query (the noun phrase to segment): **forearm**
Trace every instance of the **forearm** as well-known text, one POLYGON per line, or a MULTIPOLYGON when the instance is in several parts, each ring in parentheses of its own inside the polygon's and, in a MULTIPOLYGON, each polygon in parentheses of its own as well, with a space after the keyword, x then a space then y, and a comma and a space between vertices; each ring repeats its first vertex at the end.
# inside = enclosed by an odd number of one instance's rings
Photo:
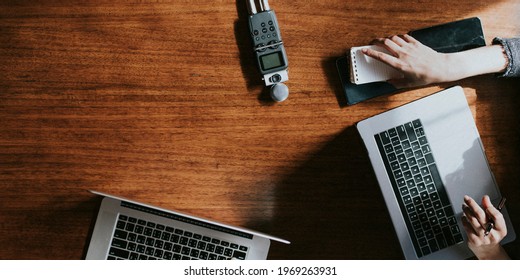
POLYGON ((504 53, 503 47, 500 45, 492 45, 455 53, 446 54, 448 62, 449 67, 446 72, 446 81, 453 81, 462 79, 473 76, 492 73, 499 73, 504 72, 508 64, 508 60, 504 53))

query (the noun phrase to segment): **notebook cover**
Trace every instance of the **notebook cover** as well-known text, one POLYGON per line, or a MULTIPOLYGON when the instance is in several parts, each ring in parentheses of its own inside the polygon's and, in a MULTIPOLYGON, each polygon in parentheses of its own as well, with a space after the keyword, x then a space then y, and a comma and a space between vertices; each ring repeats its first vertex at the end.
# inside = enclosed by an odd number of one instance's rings
MULTIPOLYGON (((425 45, 439 52, 445 53, 456 52, 479 47, 485 46, 485 40, 480 19, 475 17, 416 30, 409 32, 410 35, 425 45)), ((375 97, 396 92, 397 88, 386 82, 377 82, 359 85, 354 84, 350 82, 350 66, 347 57, 341 57, 337 59, 336 63, 348 105, 352 105, 375 97)))

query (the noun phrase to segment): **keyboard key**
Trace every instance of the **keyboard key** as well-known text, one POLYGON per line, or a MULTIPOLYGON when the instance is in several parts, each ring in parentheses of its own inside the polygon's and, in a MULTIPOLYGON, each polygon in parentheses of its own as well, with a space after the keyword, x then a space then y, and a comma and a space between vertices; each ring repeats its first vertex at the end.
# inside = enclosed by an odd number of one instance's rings
POLYGON ((128 242, 120 239, 114 238, 112 241, 112 246, 117 248, 126 249, 127 243, 128 242))
POLYGON ((397 131, 397 135, 398 134, 400 140, 404 140, 407 139, 406 131, 403 125, 396 127, 397 131))
POLYGON ((190 256, 193 258, 198 258, 200 253, 200 251, 196 249, 191 249, 190 256))
POLYGON ((164 251, 160 249, 156 249, 154 253, 154 257, 158 258, 162 258, 164 253, 164 251))
POLYGON ((430 239, 429 241, 428 239, 428 243, 431 251, 434 252, 438 251, 439 249, 439 247, 435 239, 430 239))
POLYGON ((198 241, 194 239, 190 239, 188 242, 188 246, 194 248, 196 248, 198 241))
POLYGON ((185 255, 189 255, 190 254, 191 248, 184 246, 183 248, 182 246, 181 254, 185 255))
POLYGON ((197 249, 204 250, 205 250, 207 243, 202 241, 199 241, 197 245, 197 249))
POLYGON ((149 237, 147 238, 146 239, 145 244, 148 246, 153 246, 155 243, 155 239, 154 239, 150 237, 149 237))
POLYGON ((129 223, 127 223, 126 228, 125 227, 126 231, 133 232, 134 230, 135 224, 129 223))
POLYGON ((229 248, 226 248, 224 251, 224 255, 231 258, 233 254, 233 250, 229 248))
POLYGON ((144 230, 143 234, 146 236, 151 236, 153 232, 153 229, 149 227, 146 227, 144 230))
POLYGON ((165 251, 171 251, 173 247, 173 243, 169 242, 165 242, 163 248, 165 251))
POLYGON ((131 251, 135 251, 137 246, 137 244, 132 242, 129 242, 127 246, 127 250, 131 251))
POLYGON ((160 240, 156 240, 154 244, 154 247, 157 248, 162 249, 164 244, 164 241, 160 240))
POLYGON ((445 241, 445 236, 443 234, 440 234, 436 235, 436 240, 439 247, 439 249, 443 249, 447 247, 448 245, 446 239, 445 241))
POLYGON ((161 239, 165 241, 169 241, 171 236, 171 234, 167 232, 163 232, 161 236, 161 239))
POLYGON ((137 234, 133 233, 129 233, 127 239, 128 240, 134 242, 135 242, 137 238, 137 234))
POLYGON ((411 145, 409 141, 407 140, 406 140, 401 143, 401 144, 403 148, 403 149, 407 150, 405 149, 411 148, 411 145))
POLYGON ((119 216, 119 220, 127 221, 128 220, 128 216, 120 214, 119 216))
POLYGON ((209 256, 209 253, 207 252, 201 251, 199 255, 199 258, 203 260, 207 260, 209 256))
POLYGON ((170 241, 174 243, 179 243, 180 236, 176 234, 173 234, 171 237, 170 241))
POLYGON ((164 252, 163 257, 163 259, 167 260, 171 260, 173 257, 173 253, 171 252, 164 252))
POLYGON ((443 227, 442 231, 443 231, 444 236, 447 243, 447 246, 451 246, 455 244, 455 239, 453 237, 449 226, 445 226, 447 227, 443 227))
POLYGON ((138 235, 136 241, 136 242, 140 244, 144 244, 146 240, 146 237, 143 235, 138 235))
POLYGON ((116 237, 122 239, 126 239, 128 235, 128 233, 124 231, 117 229, 116 229, 114 233, 114 237, 116 237))
POLYGON ((123 221, 117 221, 116 228, 119 229, 124 229, 126 225, 127 224, 123 221))
POLYGON ((109 255, 111 256, 120 257, 118 258, 128 259, 130 252, 117 248, 111 247, 109 250, 109 255))
POLYGON ((140 225, 136 225, 138 226, 135 226, 134 232, 138 234, 142 234, 144 231, 144 227, 140 225))
POLYGON ((380 136, 383 143, 385 145, 389 143, 390 143, 390 135, 389 137, 388 132, 385 131, 385 132, 380 133, 380 136))
POLYGON ((221 246, 217 246, 215 250, 215 253, 220 255, 224 253, 224 247, 221 246))

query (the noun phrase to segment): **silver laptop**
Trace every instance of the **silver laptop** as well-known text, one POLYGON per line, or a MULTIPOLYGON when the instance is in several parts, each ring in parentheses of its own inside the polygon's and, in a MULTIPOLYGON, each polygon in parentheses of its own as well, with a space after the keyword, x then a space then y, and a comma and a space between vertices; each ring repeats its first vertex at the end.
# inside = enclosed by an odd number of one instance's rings
POLYGON ((205 219, 176 211, 168 210, 123 198, 98 192, 90 191, 93 193, 104 197, 99 211, 87 254, 86 259, 114 259, 151 260, 156 259, 179 260, 189 260, 193 259, 214 260, 232 259, 245 260, 266 260, 271 240, 289 244, 289 241, 262 233, 205 219))
MULTIPOLYGON (((467 245, 465 232, 461 222, 463 196, 467 194, 480 202, 483 195, 488 194, 495 206, 499 202, 501 195, 487 161, 482 143, 462 88, 457 86, 439 92, 402 106, 359 122, 357 127, 366 147, 401 246, 406 259, 463 259, 473 256, 467 245)), ((506 220, 508 231, 503 243, 509 242, 515 239, 515 232, 505 207, 502 211, 506 220)))

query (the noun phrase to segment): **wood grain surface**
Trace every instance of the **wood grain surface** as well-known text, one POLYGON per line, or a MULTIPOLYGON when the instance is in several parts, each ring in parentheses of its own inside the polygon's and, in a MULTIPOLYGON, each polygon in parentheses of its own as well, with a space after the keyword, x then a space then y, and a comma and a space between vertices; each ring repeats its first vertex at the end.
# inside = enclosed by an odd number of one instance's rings
MULTIPOLYGON (((504 196, 516 230, 520 232, 520 133, 519 129, 520 83, 519 79, 500 79, 490 75, 471 78, 455 83, 435 85, 378 98, 353 106, 346 106, 334 61, 351 47, 369 43, 372 39, 473 16, 481 17, 488 44, 495 36, 507 37, 520 36, 520 3, 514 0, 404 1, 305 0, 271 1, 271 8, 276 11, 289 60, 289 99, 282 103, 271 102, 256 67, 249 35, 245 1, 180 1, 125 1, 115 0, 69 1, 7 1, 0 1, 0 259, 84 259, 100 199, 86 191, 92 189, 265 232, 291 240, 291 245, 272 243, 269 259, 399 259, 403 257, 368 158, 354 125, 363 119, 455 84, 463 86, 471 102, 489 162, 504 196)), ((505 247, 513 257, 520 257, 520 243, 516 241, 505 247)))

